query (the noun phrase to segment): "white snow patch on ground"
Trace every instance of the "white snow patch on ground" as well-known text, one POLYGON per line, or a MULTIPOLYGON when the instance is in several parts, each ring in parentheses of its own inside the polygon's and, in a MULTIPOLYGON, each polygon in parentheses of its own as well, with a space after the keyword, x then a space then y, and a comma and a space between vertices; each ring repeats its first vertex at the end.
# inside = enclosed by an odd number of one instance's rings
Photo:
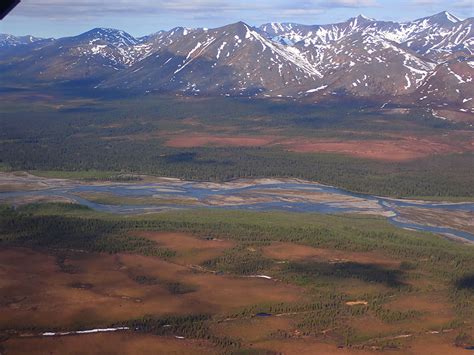
POLYGON ((218 48, 218 52, 216 56, 217 59, 219 59, 221 52, 224 48, 226 46, 227 42, 224 41, 220 47, 218 48))
MULTIPOLYGON (((446 16, 448 19, 450 21, 454 23, 456 23, 460 21, 460 20, 455 17, 449 13, 447 12, 445 12, 446 16)), ((472 3, 471 4, 472 6, 472 3)))
POLYGON ((97 54, 97 53, 101 52, 102 49, 107 47, 107 45, 96 45, 96 46, 91 48, 91 50, 93 54, 97 54))
POLYGON ((265 275, 251 275, 247 277, 254 278, 262 278, 270 280, 272 279, 272 277, 265 275))
POLYGON ((403 88, 407 89, 411 87, 411 81, 409 76, 407 72, 405 75, 405 79, 407 80, 407 85, 403 88))
POLYGON ((328 87, 328 85, 324 85, 317 88, 308 90, 307 89, 306 93, 311 93, 319 91, 324 89, 328 87))
POLYGON ((131 328, 127 327, 117 327, 115 328, 102 328, 86 330, 79 331, 59 332, 45 332, 40 335, 45 336, 61 336, 70 335, 99 333, 106 332, 113 332, 121 330, 128 330, 131 328))
POLYGON ((190 51, 187 56, 183 63, 184 64, 173 73, 176 74, 182 70, 188 65, 197 57, 204 52, 207 47, 214 42, 215 38, 210 38, 203 44, 199 41, 195 48, 190 51), (191 57, 198 49, 202 49, 196 55, 191 58, 191 57))
POLYGON ((439 118, 443 120, 447 120, 447 118, 439 115, 435 110, 432 110, 432 115, 437 118, 439 118))
POLYGON ((461 76, 456 73, 450 68, 449 67, 447 68, 450 73, 454 76, 455 76, 459 83, 464 84, 462 83, 466 83, 466 82, 461 76))

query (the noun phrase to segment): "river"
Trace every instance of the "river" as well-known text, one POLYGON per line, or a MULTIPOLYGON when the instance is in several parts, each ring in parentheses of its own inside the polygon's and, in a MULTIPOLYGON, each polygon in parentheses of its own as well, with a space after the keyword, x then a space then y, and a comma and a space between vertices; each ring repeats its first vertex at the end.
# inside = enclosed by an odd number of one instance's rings
POLYGON ((398 227, 441 234, 474 242, 473 224, 474 218, 474 202, 455 203, 396 199, 349 192, 338 188, 301 180, 267 179, 238 180, 222 183, 182 181, 175 179, 157 179, 158 182, 102 183, 34 177, 30 175, 12 177, 3 173, 0 182, 0 188, 6 177, 7 183, 34 184, 36 186, 14 191, 0 192, 0 201, 11 203, 15 205, 40 199, 55 199, 60 198, 87 206, 98 211, 122 214, 138 214, 158 212, 166 210, 188 208, 215 208, 266 211, 272 210, 329 214, 354 213, 384 216, 389 222, 398 227), (99 203, 89 196, 103 196, 116 198, 113 204, 99 203), (136 203, 137 199, 147 199, 145 204, 136 203), (115 203, 117 199, 124 201, 119 204, 115 203), (126 203, 135 198, 134 204, 126 203))

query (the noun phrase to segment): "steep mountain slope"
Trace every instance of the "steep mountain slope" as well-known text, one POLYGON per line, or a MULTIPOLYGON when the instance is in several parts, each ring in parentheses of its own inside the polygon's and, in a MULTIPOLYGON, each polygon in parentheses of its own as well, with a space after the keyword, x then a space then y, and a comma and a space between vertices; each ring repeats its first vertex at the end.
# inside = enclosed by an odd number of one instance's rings
POLYGON ((340 99, 351 97, 434 108, 447 108, 471 115, 474 93, 474 68, 473 64, 474 44, 474 17, 462 20, 446 12, 404 23, 380 21, 362 16, 358 16, 341 23, 325 25, 304 25, 292 23, 271 23, 255 28, 241 22, 213 29, 177 27, 168 31, 161 31, 137 39, 120 30, 97 28, 77 36, 57 39, 41 39, 30 36, 20 37, 0 35, 0 67, 3 81, 85 81, 98 90, 102 88, 133 91, 137 93, 158 92, 204 95, 291 97, 317 101, 327 98, 340 99))
POLYGON ((395 23, 376 23, 370 26, 367 30, 381 35, 382 36, 433 60, 443 60, 444 56, 456 52, 461 51, 467 54, 472 54, 474 39, 474 19, 467 19, 463 21, 446 12, 443 12, 438 14, 420 19, 411 22, 399 24, 395 23))
POLYGON ((5 49, 5 48, 21 46, 34 43, 34 42, 43 41, 46 39, 35 37, 30 35, 24 36, 15 36, 7 34, 0 34, 0 49, 5 49))
POLYGON ((418 100, 418 104, 440 108, 451 107, 459 108, 459 112, 474 113, 474 56, 469 58, 463 57, 455 58, 439 65, 427 79, 416 93, 415 99, 418 100))
POLYGON ((0 34, 0 62, 4 57, 9 63, 27 56, 35 50, 42 47, 53 43, 56 39, 50 38, 47 39, 30 36, 21 36, 19 37, 6 34, 0 34))
POLYGON ((257 30, 242 22, 210 30, 198 29, 172 37, 161 34, 155 52, 145 59, 101 84, 100 87, 115 87, 145 91, 158 90, 214 94, 243 95, 254 95, 261 92, 268 92, 275 95, 294 94, 322 77, 312 64, 307 61, 297 48, 284 46, 269 40, 257 30))
POLYGON ((420 86, 436 65, 432 62, 419 57, 416 53, 402 48, 395 43, 371 34, 356 33, 345 37, 329 46, 322 47, 314 47, 302 45, 302 51, 306 48, 305 54, 309 57, 318 59, 317 67, 324 75, 324 80, 325 91, 342 91, 358 96, 382 96, 387 95, 394 96, 415 91, 420 86))
POLYGON ((290 23, 269 23, 260 27, 271 38, 282 43, 288 43, 300 49, 310 62, 314 63, 324 77, 323 84, 301 93, 307 96, 317 97, 344 94, 373 98, 377 95, 381 98, 408 97, 411 104, 433 107, 449 107, 467 113, 473 113, 471 99, 474 95, 474 83, 470 80, 474 75, 471 56, 474 52, 474 18, 462 20, 446 12, 442 12, 431 16, 405 23, 378 21, 360 16, 335 25, 309 26, 290 23))
POLYGON ((358 17, 352 18, 342 23, 326 25, 304 25, 292 23, 273 23, 261 25, 260 29, 266 33, 268 37, 286 44, 294 44, 300 42, 304 42, 306 46, 315 45, 327 44, 341 39, 363 29, 373 21, 373 20, 360 15, 358 17))
POLYGON ((12 51, 8 57, 1 56, 0 69, 7 75, 17 79, 52 80, 75 80, 79 79, 96 80, 132 64, 137 55, 134 47, 137 43, 136 39, 123 31, 110 29, 97 28, 74 37, 68 37, 46 42, 41 41, 33 42, 33 46, 30 51, 25 52, 25 46, 18 47, 12 51))
POLYGON ((302 41, 305 46, 311 46, 326 45, 357 33, 375 36, 394 42, 421 55, 425 55, 432 60, 440 59, 445 55, 461 50, 467 54, 472 54, 474 43, 474 19, 461 20, 445 11, 435 15, 404 23, 400 23, 374 20, 361 15, 339 24, 310 26, 288 23, 275 23, 265 24, 260 27, 269 37, 281 42, 294 44, 302 41))

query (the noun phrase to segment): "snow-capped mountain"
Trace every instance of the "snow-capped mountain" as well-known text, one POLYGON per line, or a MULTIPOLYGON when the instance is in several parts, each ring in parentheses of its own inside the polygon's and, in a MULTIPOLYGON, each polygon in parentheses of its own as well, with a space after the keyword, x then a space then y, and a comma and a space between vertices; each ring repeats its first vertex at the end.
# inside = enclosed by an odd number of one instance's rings
POLYGON ((42 41, 46 39, 35 37, 30 35, 24 36, 15 36, 7 34, 0 34, 0 48, 15 47, 34 43, 35 42, 42 41))
POLYGON ((356 96, 370 96, 389 95, 396 96, 414 91, 423 84, 424 79, 435 69, 436 63, 421 57, 416 53, 408 49, 399 46, 393 42, 372 34, 356 32, 329 45, 321 46, 311 46, 301 45, 302 52, 314 62, 323 74, 323 83, 326 91, 342 90, 356 96))
POLYGON ((0 67, 6 80, 15 79, 50 81, 55 80, 90 80, 92 87, 126 90, 137 92, 176 92, 195 95, 260 96, 287 96, 318 100, 330 97, 359 97, 386 101, 388 96, 392 102, 398 101, 424 106, 450 106, 468 114, 473 112, 474 78, 474 18, 460 19, 446 12, 404 23, 380 21, 360 15, 341 23, 325 25, 305 25, 293 23, 268 23, 257 28, 241 22, 213 29, 179 27, 138 38, 119 30, 97 28, 74 37, 44 40, 29 36, 23 37, 0 35, 0 67))
POLYGON ((372 20, 362 15, 360 15, 342 23, 325 25, 304 25, 293 23, 272 23, 261 25, 260 29, 266 33, 273 40, 288 44, 294 44, 302 41, 306 46, 328 44, 338 40, 355 32, 363 30, 372 20))
POLYGON ((291 23, 275 23, 265 24, 259 27, 274 40, 289 44, 295 44, 301 41, 306 46, 327 45, 355 33, 370 34, 396 43, 420 54, 429 54, 435 57, 440 54, 456 51, 463 51, 473 55, 474 27, 474 18, 462 20, 446 12, 443 12, 432 16, 405 23, 400 23, 374 20, 361 15, 339 24, 310 26, 291 23))
POLYGON ((141 56, 139 41, 124 31, 102 28, 96 28, 77 36, 62 38, 46 42, 42 41, 35 41, 28 52, 24 46, 5 48, 5 53, 10 56, 0 55, 0 68, 8 75, 17 80, 27 80, 31 79, 40 80, 88 80, 93 81, 104 78, 115 71, 123 69, 134 63, 141 56))
POLYGON ((308 61, 297 48, 285 46, 267 39, 264 34, 244 23, 241 22, 212 30, 200 29, 181 32, 175 36, 176 29, 167 35, 161 34, 152 55, 105 81, 99 86, 108 87, 118 87, 123 89, 181 91, 210 94, 253 95, 266 92, 278 94, 297 94, 301 86, 306 86, 322 77, 313 64, 308 61))
POLYGON ((464 57, 459 57, 438 65, 426 79, 417 92, 416 98, 420 105, 434 106, 438 108, 456 104, 461 112, 474 112, 474 92, 473 88, 474 78, 474 58, 468 59, 464 57))

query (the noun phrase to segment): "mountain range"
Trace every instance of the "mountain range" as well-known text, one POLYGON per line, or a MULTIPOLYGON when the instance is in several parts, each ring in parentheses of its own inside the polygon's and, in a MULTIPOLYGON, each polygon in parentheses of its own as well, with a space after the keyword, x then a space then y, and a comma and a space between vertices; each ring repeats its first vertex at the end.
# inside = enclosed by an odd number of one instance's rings
POLYGON ((420 106, 430 109, 447 109, 471 116, 474 112, 474 18, 460 19, 446 11, 431 16, 404 23, 374 20, 361 15, 341 23, 325 25, 305 25, 294 23, 269 23, 256 27, 240 22, 213 29, 199 28, 192 29, 179 27, 138 38, 120 30, 96 28, 77 36, 54 39, 47 39, 30 36, 17 37, 0 33, 0 68, 3 82, 86 82, 95 90, 105 89, 124 90, 136 93, 162 92, 189 95, 213 95, 267 97, 288 97, 314 102, 352 97, 378 102, 420 106))

